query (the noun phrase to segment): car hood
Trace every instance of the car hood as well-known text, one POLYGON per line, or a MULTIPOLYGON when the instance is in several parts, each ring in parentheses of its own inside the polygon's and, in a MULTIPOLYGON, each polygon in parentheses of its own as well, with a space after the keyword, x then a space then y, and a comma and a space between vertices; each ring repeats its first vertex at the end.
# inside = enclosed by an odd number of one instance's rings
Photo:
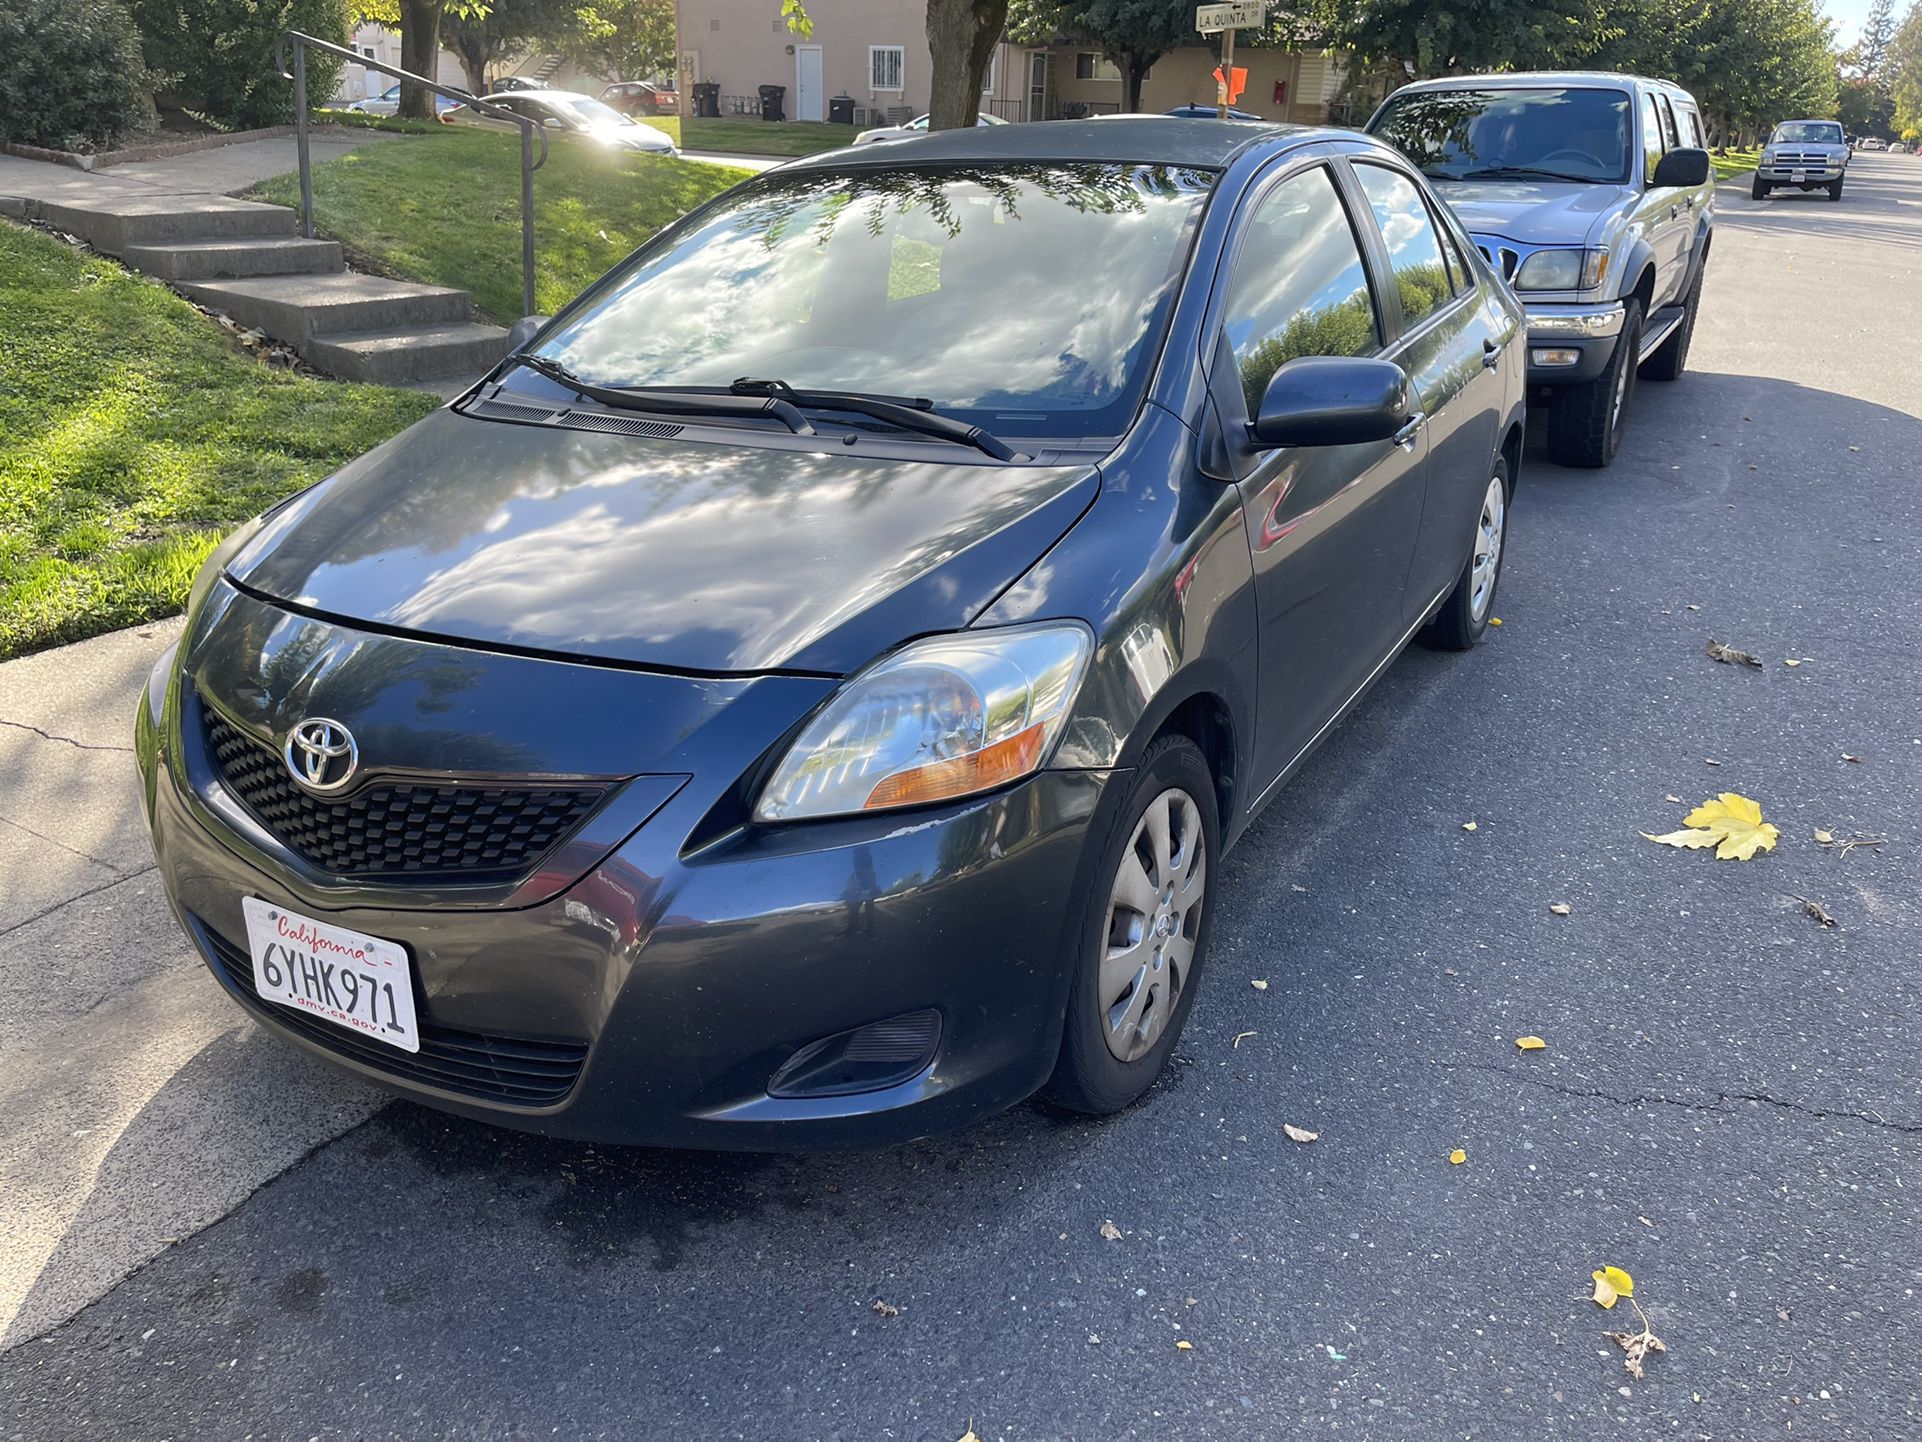
POLYGON ((1456 181, 1434 180, 1434 189, 1449 203, 1472 234, 1505 238, 1526 245, 1583 245, 1600 219, 1621 205, 1628 193, 1624 187, 1606 184, 1505 181, 1456 181))
POLYGON ((657 439, 475 419, 447 408, 430 416, 280 508, 229 563, 226 574, 249 591, 319 613, 444 639, 701 674, 785 671, 841 676, 912 636, 966 626, 1067 531, 1099 492, 1099 471, 1090 463, 1051 467, 853 458, 840 454, 657 439))

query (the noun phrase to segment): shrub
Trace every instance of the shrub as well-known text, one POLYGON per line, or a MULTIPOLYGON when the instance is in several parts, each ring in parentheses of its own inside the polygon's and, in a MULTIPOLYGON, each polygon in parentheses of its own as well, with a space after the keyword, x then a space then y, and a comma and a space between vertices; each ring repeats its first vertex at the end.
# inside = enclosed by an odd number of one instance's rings
MULTIPOLYGON (((131 0, 154 85, 187 110, 203 113, 220 125, 243 129, 289 123, 293 118, 292 84, 281 78, 275 64, 276 47, 287 30, 299 30, 323 40, 345 45, 349 34, 346 0, 131 0)), ((331 99, 344 62, 309 51, 306 90, 311 107, 331 99)))
POLYGON ((120 135, 152 124, 152 113, 143 91, 144 73, 135 29, 120 0, 0 0, 0 140, 75 151, 107 149, 120 135))

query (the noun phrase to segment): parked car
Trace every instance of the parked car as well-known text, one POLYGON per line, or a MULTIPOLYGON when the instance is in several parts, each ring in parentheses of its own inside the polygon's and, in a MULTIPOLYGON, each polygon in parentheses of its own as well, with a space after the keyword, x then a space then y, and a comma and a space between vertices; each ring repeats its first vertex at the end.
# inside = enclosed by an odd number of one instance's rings
MULTIPOLYGON (((1180 118, 1220 118, 1218 107, 1196 104, 1186 104, 1167 111, 1168 116, 1180 118)), ((1246 121, 1261 121, 1265 118, 1256 114, 1230 107, 1227 119, 1246 121)))
POLYGON ((1778 123, 1765 143, 1752 183, 1752 199, 1766 199, 1774 189, 1797 188, 1806 191, 1826 189, 1832 202, 1841 200, 1850 152, 1840 123, 1832 120, 1797 120, 1778 123))
POLYGON ((953 1127, 1045 1088, 1064 1107, 1107 1113, 1138 1099, 1168 1062, 1203 975, 1225 851, 1414 635, 1463 651, 1491 624, 1523 436, 1524 312, 1415 170, 1382 143, 1337 129, 1255 129, 1159 118, 972 129, 797 160, 722 194, 662 231, 553 318, 522 321, 510 356, 464 396, 228 537, 194 582, 183 639, 156 664, 137 715, 137 753, 162 882, 186 932, 234 1003, 310 1052, 434 1107, 568 1137, 751 1148, 888 1142, 953 1127))
POLYGON ((677 92, 647 81, 622 81, 607 85, 599 97, 602 102, 625 114, 666 115, 678 113, 677 92))
POLYGON ((1714 187, 1698 107, 1687 91, 1667 82, 1617 74, 1552 72, 1453 77, 1405 86, 1386 99, 1366 128, 1408 154, 1467 225, 1483 255, 1496 265, 1528 307, 1529 382, 1552 390, 1547 429, 1548 454, 1562 466, 1604 467, 1614 459, 1626 430, 1636 377, 1669 382, 1684 373, 1714 228, 1714 187))
POLYGON ((1886 151, 1889 147, 1889 143, 1884 139, 1877 137, 1864 137, 1860 140, 1857 149, 1864 151, 1886 151))
MULTIPOLYGON (((860 145, 910 139, 928 132, 930 115, 924 114, 903 125, 872 128, 859 132, 852 143, 860 145)), ((983 127, 1004 125, 1009 123, 1002 118, 982 112, 977 118, 976 127, 983 127)))
MULTIPOLYGON (((672 141, 663 131, 636 121, 592 97, 573 92, 540 90, 497 93, 483 98, 488 103, 537 122, 549 130, 611 148, 670 156, 678 153, 672 141)), ((446 117, 452 123, 470 124, 497 130, 517 130, 516 124, 465 107, 446 117)))
MULTIPOLYGON (((400 86, 398 81, 376 97, 369 97, 350 103, 345 109, 360 113, 390 117, 398 113, 400 86)), ((437 117, 445 120, 448 112, 459 107, 463 102, 435 92, 434 101, 437 117)))
POLYGON ((494 93, 505 93, 519 91, 539 91, 547 88, 544 83, 531 77, 511 75, 497 78, 494 84, 494 93))

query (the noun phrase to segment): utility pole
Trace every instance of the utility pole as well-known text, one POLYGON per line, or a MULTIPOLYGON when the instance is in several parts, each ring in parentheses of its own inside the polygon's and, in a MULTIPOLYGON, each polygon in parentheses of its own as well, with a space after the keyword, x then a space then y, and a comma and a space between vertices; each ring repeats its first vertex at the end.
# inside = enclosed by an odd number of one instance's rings
POLYGON ((1221 34, 1221 63, 1216 73, 1218 82, 1217 107, 1218 117, 1225 120, 1240 92, 1233 63, 1237 29, 1242 28, 1260 28, 1267 23, 1267 0, 1233 0, 1233 3, 1212 3, 1198 6, 1196 12, 1196 29, 1202 35, 1221 34))

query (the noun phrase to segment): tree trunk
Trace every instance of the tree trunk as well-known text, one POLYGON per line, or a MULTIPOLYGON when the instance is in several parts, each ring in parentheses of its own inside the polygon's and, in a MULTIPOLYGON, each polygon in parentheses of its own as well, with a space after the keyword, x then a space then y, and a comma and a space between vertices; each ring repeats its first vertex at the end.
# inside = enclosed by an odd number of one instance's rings
MULTIPOLYGON (((402 0, 400 17, 402 46, 401 68, 437 81, 437 65, 440 23, 445 0, 402 0)), ((414 82, 402 81, 397 114, 402 117, 432 121, 437 115, 433 92, 414 82)))
POLYGON ((477 98, 488 94, 486 74, 489 65, 495 57, 488 46, 478 40, 460 42, 450 46, 459 58, 469 91, 477 98))
POLYGON ((931 61, 930 130, 973 127, 978 120, 981 96, 991 58, 1005 28, 1008 0, 928 0, 927 31, 931 61))
POLYGON ((1124 77, 1124 110, 1131 114, 1139 112, 1141 107, 1141 91, 1143 82, 1155 58, 1133 53, 1123 56, 1122 70, 1124 77))

